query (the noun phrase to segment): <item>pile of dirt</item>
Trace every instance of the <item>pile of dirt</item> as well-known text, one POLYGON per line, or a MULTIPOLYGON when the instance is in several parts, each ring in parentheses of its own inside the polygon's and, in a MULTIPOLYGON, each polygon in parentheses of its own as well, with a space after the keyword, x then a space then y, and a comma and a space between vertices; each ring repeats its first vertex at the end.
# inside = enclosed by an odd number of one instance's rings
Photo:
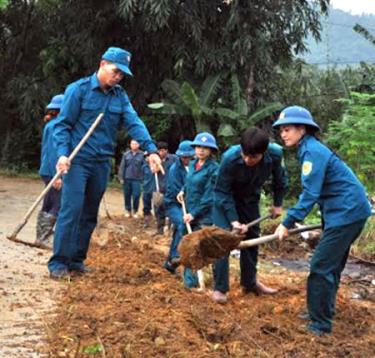
POLYGON ((200 269, 222 257, 229 254, 232 250, 236 249, 238 245, 244 236, 239 235, 215 226, 210 226, 183 236, 178 248, 181 258, 181 263, 185 266, 196 270, 200 269))
POLYGON ((370 304, 351 301, 346 296, 346 289, 340 290, 333 335, 319 338, 306 333, 304 323, 296 317, 305 307, 305 274, 269 271, 260 273, 264 282, 280 289, 278 296, 260 297, 242 294, 237 279, 232 275, 230 299, 226 306, 214 304, 208 295, 184 290, 180 277, 169 273, 161 267, 165 256, 158 248, 166 244, 166 238, 152 238, 133 220, 126 221, 117 217, 111 222, 103 222, 96 242, 90 250, 88 264, 96 270, 82 277, 78 277, 65 284, 66 291, 58 305, 57 316, 49 320, 49 354, 54 357, 87 357, 91 354, 106 357, 245 357, 253 356, 266 357, 346 357, 372 357, 375 350, 375 312, 370 304))

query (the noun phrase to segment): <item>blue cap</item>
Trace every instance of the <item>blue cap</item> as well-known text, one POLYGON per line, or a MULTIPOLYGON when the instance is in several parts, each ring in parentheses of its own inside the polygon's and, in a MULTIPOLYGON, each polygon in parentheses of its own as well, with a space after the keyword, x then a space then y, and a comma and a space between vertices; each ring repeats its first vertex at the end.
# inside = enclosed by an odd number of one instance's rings
POLYGON ((123 49, 116 47, 109 47, 103 55, 101 59, 109 61, 115 64, 118 69, 127 74, 132 76, 133 75, 129 68, 129 66, 131 58, 131 53, 123 49))
POLYGON ((52 99, 50 103, 47 105, 46 109, 61 109, 62 103, 63 103, 64 95, 62 94, 58 94, 60 95, 55 95, 52 99))
POLYGON ((194 140, 191 144, 194 148, 194 146, 199 146, 211 148, 217 150, 218 148, 217 146, 215 137, 211 134, 207 132, 204 132, 197 134, 194 140))
POLYGON ((176 155, 180 157, 192 157, 195 155, 195 151, 191 144, 192 144, 192 142, 188 140, 185 140, 180 143, 178 148, 176 152, 176 155))
POLYGON ((278 127, 282 125, 297 124, 308 125, 312 127, 316 130, 320 130, 320 128, 308 110, 302 107, 298 106, 291 106, 284 109, 280 114, 278 119, 273 125, 273 127, 278 127))

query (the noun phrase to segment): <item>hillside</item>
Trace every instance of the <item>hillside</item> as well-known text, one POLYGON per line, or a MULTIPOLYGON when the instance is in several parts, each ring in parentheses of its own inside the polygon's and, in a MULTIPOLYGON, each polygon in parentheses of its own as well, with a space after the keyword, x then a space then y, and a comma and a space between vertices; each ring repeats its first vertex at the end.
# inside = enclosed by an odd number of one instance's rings
POLYGON ((353 30, 353 26, 358 23, 368 29, 371 33, 375 35, 375 15, 355 15, 336 9, 331 9, 329 16, 326 18, 322 18, 323 31, 321 35, 322 39, 321 43, 316 43, 314 39, 310 38, 307 41, 311 53, 306 53, 304 57, 309 63, 320 64, 334 63, 343 64, 354 64, 362 61, 375 63, 375 46, 374 46, 353 30))

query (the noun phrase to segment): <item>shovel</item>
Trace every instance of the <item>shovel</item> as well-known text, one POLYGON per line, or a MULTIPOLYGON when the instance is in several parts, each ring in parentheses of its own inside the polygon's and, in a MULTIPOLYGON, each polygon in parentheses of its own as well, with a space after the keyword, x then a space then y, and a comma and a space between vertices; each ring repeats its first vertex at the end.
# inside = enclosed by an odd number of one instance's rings
MULTIPOLYGON (((199 291, 203 292, 205 289, 204 275, 203 271, 199 269, 197 272, 199 287, 199 291)), ((184 199, 181 204, 182 205, 183 215, 186 215, 187 213, 185 202, 184 199)), ((186 227, 189 235, 193 233, 190 223, 186 223, 186 227)))
POLYGON ((154 175, 155 176, 156 192, 153 192, 152 195, 152 200, 154 207, 160 207, 163 203, 163 195, 160 191, 158 176, 157 172, 155 172, 154 175))
MULTIPOLYGON (((62 176, 62 172, 58 171, 41 193, 29 209, 20 223, 16 227, 11 234, 5 236, 10 240, 15 242, 24 244, 28 246, 37 247, 41 247, 37 244, 35 244, 21 240, 17 239, 17 235, 22 229, 25 226, 33 212, 40 202, 51 188, 56 181, 62 176)), ((89 129, 85 135, 78 144, 70 155, 69 157, 70 163, 74 159, 77 154, 82 147, 87 141, 101 121, 105 113, 100 113, 89 129)))
MULTIPOLYGON (((242 241, 244 236, 219 228, 215 226, 211 226, 184 236, 179 246, 179 251, 181 256, 180 263, 187 267, 195 269, 200 269, 205 266, 228 254, 234 249, 241 249, 256 246, 279 238, 276 234, 264 236, 254 239, 242 241)), ((321 228, 321 225, 311 225, 309 226, 304 226, 294 229, 288 231, 290 235, 321 228)))

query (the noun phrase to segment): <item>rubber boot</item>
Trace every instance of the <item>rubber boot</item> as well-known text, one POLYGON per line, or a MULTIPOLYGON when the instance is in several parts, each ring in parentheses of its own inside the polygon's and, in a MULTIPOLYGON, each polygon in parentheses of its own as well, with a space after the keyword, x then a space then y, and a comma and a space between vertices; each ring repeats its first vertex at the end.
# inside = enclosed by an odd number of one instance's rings
POLYGON ((50 237, 53 233, 53 229, 56 221, 56 217, 54 215, 47 213, 43 211, 39 211, 37 219, 36 232, 36 239, 35 244, 39 245, 40 247, 51 248, 52 248, 52 244, 49 239, 50 237))

